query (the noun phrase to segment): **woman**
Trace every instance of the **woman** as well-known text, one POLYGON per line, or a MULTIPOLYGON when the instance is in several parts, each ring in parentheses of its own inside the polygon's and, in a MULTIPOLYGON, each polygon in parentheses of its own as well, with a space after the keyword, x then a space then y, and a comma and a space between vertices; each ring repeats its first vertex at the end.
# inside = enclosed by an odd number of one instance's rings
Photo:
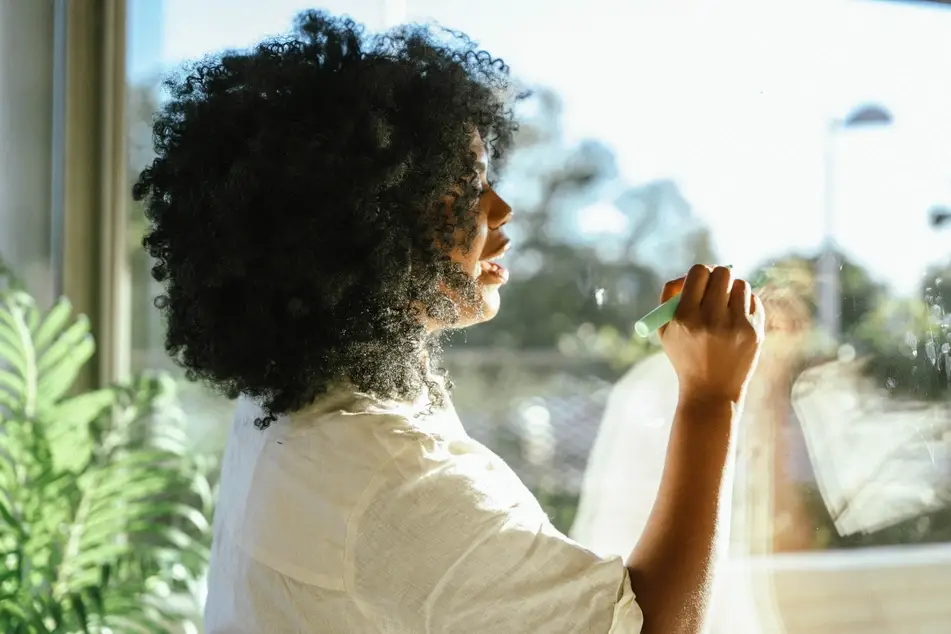
POLYGON ((557 532, 526 488, 499 458, 467 436, 450 404, 450 383, 437 371, 441 333, 493 318, 508 272, 497 262, 509 245, 503 229, 513 213, 490 185, 490 161, 502 161, 515 131, 507 67, 459 35, 409 28, 371 38, 352 22, 309 11, 300 16, 292 36, 202 62, 168 85, 172 95, 155 122, 157 159, 141 175, 134 194, 145 202, 151 227, 144 241, 166 292, 159 302, 168 321, 167 349, 194 377, 240 400, 223 464, 206 610, 208 634, 278 632, 511 633, 696 632, 703 620, 715 547, 723 538, 719 499, 738 406, 761 339, 761 310, 744 282, 733 283, 728 270, 699 266, 665 288, 665 298, 683 292, 680 312, 662 338, 683 387, 670 456, 655 516, 628 560, 598 557, 557 532))
MULTIPOLYGON (((772 592, 772 579, 748 565, 749 555, 808 550, 814 529, 795 484, 788 476, 790 457, 798 453, 787 430, 798 423, 792 413, 789 394, 802 363, 811 321, 806 302, 789 288, 771 283, 757 291, 767 313, 766 336, 761 356, 749 385, 741 431, 737 434, 738 456, 737 482, 734 488, 730 563, 721 573, 721 591, 711 632, 783 632, 772 592)), ((669 360, 661 353, 642 360, 619 380, 610 396, 589 460, 579 507, 570 536, 600 554, 628 553, 651 517, 651 503, 658 493, 678 398, 678 378, 669 360)))

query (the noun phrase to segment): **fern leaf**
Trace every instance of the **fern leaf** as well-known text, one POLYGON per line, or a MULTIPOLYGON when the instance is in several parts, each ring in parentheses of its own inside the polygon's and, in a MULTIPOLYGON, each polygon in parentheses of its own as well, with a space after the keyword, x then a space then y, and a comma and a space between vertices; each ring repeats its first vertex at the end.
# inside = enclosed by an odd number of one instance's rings
POLYGON ((70 302, 64 298, 60 298, 42 319, 39 325, 35 330, 32 335, 35 348, 39 350, 44 350, 50 347, 60 334, 67 328, 72 309, 70 302))
MULTIPOLYGON (((68 354, 55 356, 56 362, 54 364, 51 358, 45 358, 44 369, 38 384, 38 392, 43 396, 45 403, 53 403, 63 397, 75 381, 84 365, 91 359, 95 350, 95 345, 91 336, 87 333, 82 339, 73 342, 70 346, 68 354)), ((40 359, 42 364, 44 359, 40 359)))
POLYGON ((36 391, 38 380, 38 372, 37 357, 30 331, 30 315, 37 313, 34 301, 27 293, 15 292, 6 295, 0 309, 0 321, 5 332, 0 344, 0 355, 19 375, 23 382, 23 392, 19 395, 21 408, 27 417, 33 417, 36 405, 36 391))
POLYGON ((45 417, 50 422, 47 426, 47 438, 53 459, 55 470, 79 472, 90 460, 93 450, 93 445, 88 426, 116 402, 116 394, 114 390, 106 388, 82 394, 63 401, 52 407, 45 417))

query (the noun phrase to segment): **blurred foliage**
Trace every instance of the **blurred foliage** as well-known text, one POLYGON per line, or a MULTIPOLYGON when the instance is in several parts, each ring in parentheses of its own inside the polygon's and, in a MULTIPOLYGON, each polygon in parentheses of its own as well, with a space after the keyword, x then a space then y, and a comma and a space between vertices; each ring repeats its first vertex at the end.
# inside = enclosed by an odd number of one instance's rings
POLYGON ((535 496, 555 527, 563 533, 568 534, 574 522, 580 500, 580 496, 564 492, 550 492, 543 489, 532 491, 535 496))
MULTIPOLYGON (((866 270, 841 252, 836 255, 841 265, 840 275, 842 330, 844 339, 849 340, 855 330, 862 321, 885 296, 885 286, 874 280, 866 270)), ((818 255, 806 256, 799 254, 789 254, 770 259, 754 269, 747 278, 759 285, 770 284, 794 291, 807 305, 813 318, 818 314, 817 299, 816 275, 819 259, 818 255)))
POLYGON ((567 357, 602 361, 620 376, 639 361, 657 350, 659 342, 656 336, 649 339, 634 336, 611 325, 598 327, 590 323, 583 323, 572 333, 563 335, 559 341, 559 350, 567 357))
POLYGON ((877 385, 885 387, 895 397, 931 401, 951 398, 951 334, 939 306, 929 304, 920 300, 891 300, 883 303, 864 320, 855 331, 858 350, 868 355, 864 370, 866 374, 874 379, 877 385))
POLYGON ((951 260, 942 266, 936 266, 931 268, 924 276, 920 290, 923 298, 930 306, 938 306, 943 314, 947 315, 951 314, 951 260))
POLYGON ((161 85, 161 77, 148 78, 140 83, 127 85, 126 93, 127 129, 127 191, 129 195, 127 202, 128 218, 126 239, 133 290, 131 306, 131 334, 133 349, 137 351, 147 350, 157 345, 160 349, 164 340, 164 324, 153 303, 155 297, 162 292, 161 286, 151 278, 151 269, 154 263, 141 245, 147 226, 143 203, 131 199, 132 187, 142 169, 151 163, 155 155, 152 140, 152 127, 155 113, 160 102, 159 93, 156 87, 161 85))
MULTIPOLYGON (((930 400, 951 398, 951 369, 948 352, 951 341, 946 305, 947 299, 942 291, 945 275, 951 272, 944 268, 933 269, 925 278, 919 298, 898 300, 889 297, 884 286, 873 279, 865 269, 839 254, 842 265, 841 287, 843 343, 852 346, 856 355, 866 359, 865 371, 878 385, 886 388, 896 397, 930 400)), ((814 320, 817 312, 816 302, 815 275, 818 258, 793 255, 772 260, 756 269, 751 278, 794 290, 806 303, 814 320)))
POLYGON ((144 375, 126 384, 73 395, 69 388, 95 350, 86 318, 72 316, 70 304, 63 298, 44 314, 13 276, 9 276, 0 290, 0 631, 13 634, 124 632, 179 632, 186 623, 194 629, 199 620, 198 585, 208 563, 213 492, 207 476, 216 467, 211 459, 189 453, 181 411, 175 408, 174 382, 164 375, 144 375))

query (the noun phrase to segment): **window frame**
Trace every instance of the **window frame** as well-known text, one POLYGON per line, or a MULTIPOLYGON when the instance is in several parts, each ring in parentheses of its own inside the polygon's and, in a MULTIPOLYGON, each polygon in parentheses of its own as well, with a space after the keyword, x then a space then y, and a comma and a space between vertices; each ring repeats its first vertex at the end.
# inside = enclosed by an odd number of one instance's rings
POLYGON ((54 202, 56 252, 60 251, 58 293, 67 296, 77 311, 88 315, 98 351, 77 380, 77 389, 92 389, 126 379, 130 372, 130 320, 129 299, 131 283, 126 253, 128 182, 126 164, 125 80, 126 60, 126 0, 56 0, 55 116, 54 157, 59 164, 54 169, 54 202))

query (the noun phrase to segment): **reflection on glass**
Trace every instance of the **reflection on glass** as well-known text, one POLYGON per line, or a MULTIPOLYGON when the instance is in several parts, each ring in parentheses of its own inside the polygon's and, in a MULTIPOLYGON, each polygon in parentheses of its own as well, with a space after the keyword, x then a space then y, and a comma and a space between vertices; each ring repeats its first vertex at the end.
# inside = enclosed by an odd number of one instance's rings
MULTIPOLYGON (((868 614, 880 614, 877 632, 942 632, 951 618, 946 599, 951 590, 951 337, 951 243, 946 228, 951 195, 951 61, 944 46, 951 10, 898 3, 825 3, 767 14, 730 1, 704 10, 703 18, 653 2, 588 1, 583 10, 536 0, 456 2, 353 0, 322 5, 349 14, 375 28, 405 20, 435 20, 470 33, 504 58, 535 95, 522 105, 518 148, 499 185, 504 195, 520 213, 505 306, 496 321, 455 337, 445 359, 456 386, 455 405, 471 434, 498 452, 534 490, 557 526, 595 550, 627 554, 653 502, 676 394, 676 380, 655 342, 631 337, 632 320, 654 307, 663 280, 680 274, 693 262, 732 262, 738 274, 763 280, 771 330, 743 420, 734 503, 733 555, 716 631, 861 632, 868 614), (835 127, 835 181, 830 180, 829 122, 844 118, 849 131, 835 127)), ((149 116, 162 98, 160 76, 184 60, 223 48, 244 46, 285 29, 304 2, 134 0, 130 3, 129 158, 132 176, 149 160, 149 116)), ((129 249, 135 272, 133 357, 137 367, 168 367, 147 259, 138 246, 145 223, 134 204, 129 249)), ((197 439, 214 452, 221 449, 231 404, 195 385, 183 384, 184 404, 197 439)))

